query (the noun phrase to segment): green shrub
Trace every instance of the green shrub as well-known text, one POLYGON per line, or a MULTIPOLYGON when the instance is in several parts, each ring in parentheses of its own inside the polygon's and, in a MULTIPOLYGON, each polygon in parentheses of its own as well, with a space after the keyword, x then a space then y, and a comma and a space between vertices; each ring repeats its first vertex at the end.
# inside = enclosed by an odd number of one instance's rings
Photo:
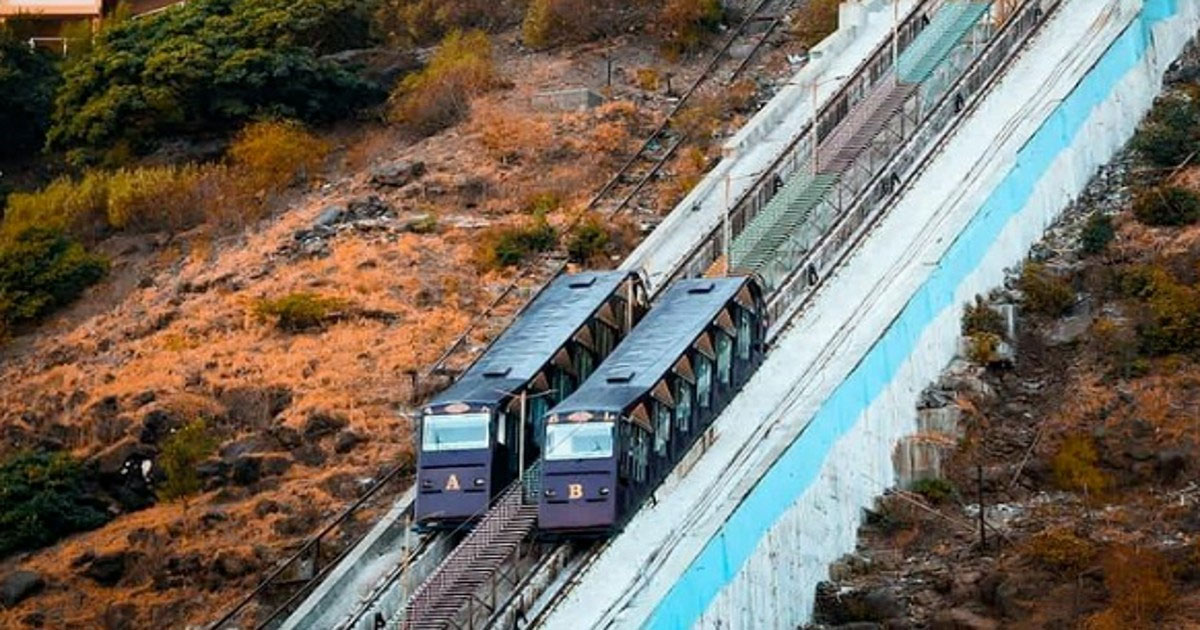
POLYGON ((956 497, 958 493, 956 486, 951 481, 941 478, 935 478, 931 479, 924 479, 914 482, 911 487, 912 491, 921 495, 932 503, 937 504, 942 504, 956 497))
POLYGON ((579 263, 588 263, 605 254, 611 240, 610 232, 600 217, 595 214, 590 214, 572 229, 568 237, 567 250, 570 262, 579 263))
POLYGON ((149 148, 162 136, 227 130, 261 117, 280 117, 315 122, 338 119, 384 96, 380 89, 324 56, 368 42, 369 19, 366 4, 352 0, 194 0, 171 10, 141 19, 122 22, 97 34, 92 51, 69 65, 56 100, 48 141, 51 148, 71 150, 69 156, 75 163, 87 163, 149 148))
POLYGON ((985 303, 981 296, 976 296, 974 304, 966 304, 962 319, 962 333, 969 336, 978 333, 990 333, 1003 338, 1006 333, 1006 323, 1002 314, 985 303))
POLYGON ((1135 196, 1133 203, 1133 211, 1136 218, 1142 223, 1152 226, 1181 226, 1195 223, 1200 217, 1200 198, 1194 193, 1187 189, 1175 186, 1163 185, 1145 190, 1135 196))
POLYGON ((490 41, 483 31, 452 31, 441 43, 426 68, 405 78, 393 93, 391 118, 418 134, 429 135, 455 124, 466 117, 473 97, 495 87, 499 84, 493 59, 490 41))
POLYGON ((547 222, 544 216, 538 215, 530 222, 513 226, 505 226, 489 230, 480 241, 476 253, 476 262, 482 269, 497 269, 518 264, 531 254, 551 250, 557 243, 557 230, 547 222))
POLYGON ((329 144, 313 135, 298 122, 282 120, 251 123, 238 133, 228 151, 233 170, 233 176, 240 191, 246 197, 270 195, 283 190, 299 180, 306 179, 317 171, 330 149, 329 144))
POLYGON ((209 433, 203 420, 195 420, 173 433, 164 441, 161 453, 157 461, 167 477, 157 490, 158 497, 165 501, 182 500, 186 506, 188 499, 204 488, 196 467, 216 450, 217 442, 209 433))
POLYGON ((1076 434, 1067 436, 1051 460, 1051 467, 1056 484, 1064 490, 1082 492, 1095 496, 1101 495, 1110 485, 1110 479, 1097 467, 1098 455, 1090 437, 1076 434))
POLYGON ((999 357, 999 349, 1002 341, 1000 336, 989 332, 976 332, 968 336, 967 357, 970 361, 982 366, 988 366, 997 361, 999 357))
POLYGON ((1115 237, 1115 229, 1111 217, 1105 214, 1097 212, 1090 216, 1081 233, 1081 250, 1084 254, 1093 255, 1102 252, 1115 237))
POLYGON ((253 312, 259 320, 272 323, 281 330, 292 332, 298 332, 323 325, 349 305, 346 301, 338 298, 320 296, 309 292, 295 292, 273 299, 261 298, 253 304, 253 312))
POLYGON ((77 238, 89 241, 97 241, 108 232, 108 177, 106 173, 89 171, 78 180, 65 176, 56 179, 39 191, 26 193, 13 193, 8 198, 8 204, 3 224, 3 235, 11 236, 31 228, 43 228, 66 232, 77 238))
POLYGON ((1132 145, 1152 163, 1162 167, 1170 168, 1179 165, 1200 147, 1200 106, 1187 97, 1181 96, 1167 96, 1157 102, 1133 140, 1132 145))
POLYGON ((8 158, 33 154, 41 150, 50 120, 54 94, 62 80, 52 59, 47 54, 32 48, 0 26, 0 129, 4 130, 4 137, 0 144, 0 158, 8 158))
POLYGON ((1075 293, 1067 281, 1053 274, 1039 263, 1028 262, 1023 269, 1018 285, 1024 296, 1024 305, 1029 311, 1055 317, 1065 314, 1074 304, 1076 298, 1075 293))
POLYGON ((1143 351, 1153 355, 1163 355, 1200 350, 1200 290, 1177 282, 1173 278, 1161 278, 1150 287, 1146 314, 1137 327, 1143 351))
POLYGON ((20 453, 7 457, 0 465, 0 558, 17 551, 36 549, 49 545, 72 533, 93 529, 107 523, 109 517, 102 503, 89 495, 85 488, 86 473, 81 465, 66 452, 51 453, 38 452, 34 453, 20 453))
POLYGON ((6 328, 21 323, 37 321, 57 308, 72 302, 89 286, 100 280, 107 271, 108 264, 103 258, 88 253, 82 246, 56 231, 42 228, 28 228, 9 241, 0 243, 0 320, 6 328))
POLYGON ((76 238, 92 242, 99 240, 113 230, 147 231, 158 230, 176 231, 192 227, 204 219, 206 210, 213 202, 202 185, 217 175, 224 176, 224 170, 215 166, 184 165, 143 167, 111 171, 89 170, 80 178, 61 177, 39 191, 12 194, 3 226, 3 233, 10 235, 31 227, 44 227, 67 232, 76 238))

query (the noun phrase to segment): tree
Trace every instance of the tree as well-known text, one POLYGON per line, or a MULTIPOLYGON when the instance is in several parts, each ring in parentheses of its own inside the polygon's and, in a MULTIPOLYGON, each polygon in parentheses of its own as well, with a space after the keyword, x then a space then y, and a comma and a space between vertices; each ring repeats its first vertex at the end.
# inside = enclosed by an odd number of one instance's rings
POLYGON ((89 286, 99 281, 107 271, 108 264, 103 258, 89 253, 80 245, 59 232, 43 228, 29 228, 19 233, 9 242, 0 244, 0 327, 35 321, 56 309, 73 301, 89 286))
POLYGON ((56 101, 48 142, 52 148, 68 149, 73 162, 86 162, 150 148, 161 136, 225 131, 262 117, 293 118, 311 123, 338 119, 385 96, 382 90, 326 56, 370 40, 367 8, 354 0, 196 0, 157 15, 120 23, 99 33, 89 54, 71 63, 56 101))
POLYGON ((7 31, 0 28, 0 129, 4 130, 4 138, 0 145, 0 158, 7 158, 31 154, 41 150, 49 123, 54 94, 61 80, 59 73, 52 59, 45 53, 32 49, 7 31))
POLYGON ((167 477, 158 489, 158 495, 161 500, 168 501, 181 500, 186 513, 190 497, 202 490, 202 482, 196 469, 198 464, 210 456, 216 447, 216 440, 209 434, 205 421, 197 419, 171 434, 163 444, 158 462, 167 477))
POLYGON ((0 558, 15 551, 36 549, 53 543, 71 533, 93 529, 106 523, 110 519, 103 503, 92 496, 85 489, 85 473, 82 466, 70 454, 62 452, 28 452, 12 455, 0 464, 0 558))

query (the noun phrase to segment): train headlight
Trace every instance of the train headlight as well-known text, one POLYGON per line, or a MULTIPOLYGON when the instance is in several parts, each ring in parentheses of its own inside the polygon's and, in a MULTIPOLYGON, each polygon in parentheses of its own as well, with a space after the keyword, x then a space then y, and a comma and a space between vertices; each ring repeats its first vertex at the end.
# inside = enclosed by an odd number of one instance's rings
POLYGON ((554 497, 556 493, 553 489, 546 489, 543 494, 547 497, 554 497))
POLYGON ((433 482, 429 479, 424 479, 421 483, 422 488, 427 489, 429 489, 433 487, 433 482))
POLYGON ((480 487, 484 485, 485 484, 485 480, 481 478, 477 478, 475 479, 474 480, 474 485, 478 487, 480 487))
POLYGON ((609 495, 610 491, 610 489, 606 487, 601 487, 599 490, 599 494, 603 496, 605 496, 609 495))

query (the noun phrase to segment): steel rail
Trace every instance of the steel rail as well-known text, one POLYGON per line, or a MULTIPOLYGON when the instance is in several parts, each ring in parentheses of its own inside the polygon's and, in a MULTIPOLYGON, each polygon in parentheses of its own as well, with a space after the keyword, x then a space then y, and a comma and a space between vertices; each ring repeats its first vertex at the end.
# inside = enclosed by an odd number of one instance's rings
MULTIPOLYGON (((217 630, 230 621, 241 612, 259 595, 274 584, 276 580, 286 570, 295 565, 311 550, 316 550, 315 563, 319 565, 320 541, 335 528, 347 520, 360 508, 390 482, 398 477, 410 466, 406 463, 396 466, 375 483, 366 493, 343 510, 338 516, 305 542, 298 551, 288 558, 259 583, 255 589, 241 599, 224 615, 209 626, 209 630, 217 630)), ((370 530, 366 530, 349 545, 332 561, 302 585, 297 594, 328 574, 370 530)), ((282 612, 282 606, 275 609, 266 621, 255 625, 256 630, 260 630, 282 612)), ((296 596, 295 594, 287 600, 289 604, 296 596)))
MULTIPOLYGON (((926 152, 908 178, 897 187, 881 206, 886 209, 893 207, 903 194, 908 191, 916 180, 942 152, 959 125, 977 110, 984 97, 1004 75, 1032 37, 1056 12, 1061 3, 1056 1, 1049 9, 1039 16, 1037 25, 1025 33, 1018 42, 1012 43, 1009 48, 1010 53, 987 76, 964 105, 961 111, 938 136, 932 149, 926 152)), ((526 627, 537 627, 561 604, 586 572, 610 544, 610 539, 585 551, 585 556, 573 568, 565 569, 571 572, 526 627)), ((945 94, 950 95, 986 60, 989 52, 993 51, 1024 14, 1040 4, 1042 0, 1025 0, 1025 4, 1012 14, 987 45, 945 94)), ((817 283, 802 299, 797 308, 789 313, 787 323, 781 328, 780 333, 791 328, 797 316, 806 308, 834 274, 830 273, 819 278, 817 283)), ((887 212, 880 212, 850 243, 835 260, 833 269, 839 268, 887 212)), ((938 102, 924 122, 928 122, 944 102, 938 102)), ((519 589, 511 595, 505 606, 521 595, 519 589)), ((904 151, 901 147, 897 155, 904 151)), ((549 557, 551 550, 546 552, 549 557)))
MULTIPOLYGON (((633 167, 668 128, 673 119, 713 72, 723 57, 767 4, 778 0, 761 0, 757 4, 708 62, 700 74, 670 110, 664 119, 645 139, 635 153, 631 155, 590 200, 570 221, 567 226, 568 230, 578 225, 586 212, 595 209, 617 186, 633 167)), ((524 265, 512 279, 483 311, 470 322, 466 328, 424 373, 426 378, 443 370, 445 362, 460 348, 465 341, 512 293, 521 282, 533 276, 537 266, 536 262, 524 265)), ((686 138, 681 137, 651 167, 651 172, 641 178, 633 191, 626 196, 609 215, 613 216, 624 210, 649 181, 665 164, 686 138)), ((763 36, 727 81, 731 81, 747 66, 749 61, 765 42, 773 29, 769 29, 763 36)), ((564 272, 569 264, 564 260, 552 270, 551 279, 564 272)), ((790 9, 796 0, 783 0, 790 9)))
MULTIPOLYGON (((834 259, 826 276, 838 269, 889 212, 944 148, 960 125, 973 114, 986 96, 1020 54, 1028 42, 1056 12, 1062 3, 1057 0, 1037 17, 1037 24, 1026 32, 1018 42, 1010 43, 1009 52, 964 103, 962 110, 952 117, 947 125, 936 137, 933 144, 891 194, 878 204, 879 210, 854 229, 854 236, 834 259)), ((922 127, 934 118, 938 111, 950 105, 953 95, 988 59, 989 54, 1004 44, 1005 36, 1018 26, 1022 16, 1042 10, 1043 0, 1025 0, 1024 4, 1011 14, 1008 19, 950 87, 921 123, 922 127)), ((819 241, 792 271, 768 300, 768 307, 792 285, 832 235, 837 232, 840 225, 853 216, 855 207, 875 186, 888 169, 881 169, 852 205, 843 213, 841 220, 824 233, 819 241)), ((774 325, 768 343, 781 336, 792 324, 796 316, 808 305, 823 283, 824 277, 796 304, 787 304, 778 327, 774 325)), ((902 146, 892 159, 897 160, 906 150, 902 146)), ((917 129, 910 140, 920 137, 917 129)))
MULTIPOLYGON (((893 33, 889 33, 848 76, 846 80, 778 154, 778 155, 730 205, 730 238, 736 237, 739 232, 734 229, 738 224, 745 226, 757 211, 749 201, 773 185, 773 177, 781 171, 788 159, 794 159, 798 146, 813 135, 814 122, 816 126, 818 142, 829 134, 848 115, 851 91, 857 88, 859 79, 875 74, 870 80, 872 86, 882 73, 874 68, 887 61, 885 69, 890 68, 893 33), (844 106, 845 112, 837 114, 844 106)), ((719 246, 724 230, 723 219, 696 245, 683 257, 667 275, 668 280, 651 292, 652 297, 674 281, 696 270, 707 269, 717 258, 710 253, 707 261, 701 261, 707 249, 714 253, 722 250, 719 246)), ((920 24, 922 16, 949 0, 920 0, 897 26, 896 33, 903 35, 897 45, 897 51, 902 53, 915 38, 915 34, 905 42, 903 34, 915 31, 920 24)))

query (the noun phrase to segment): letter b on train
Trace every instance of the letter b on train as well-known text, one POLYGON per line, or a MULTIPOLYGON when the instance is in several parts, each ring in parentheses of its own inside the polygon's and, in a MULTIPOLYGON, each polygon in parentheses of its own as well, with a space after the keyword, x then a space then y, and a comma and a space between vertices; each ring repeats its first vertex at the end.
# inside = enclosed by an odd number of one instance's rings
POLYGON ((583 497, 583 488, 582 484, 568 484, 567 488, 568 490, 568 499, 578 499, 583 497))

